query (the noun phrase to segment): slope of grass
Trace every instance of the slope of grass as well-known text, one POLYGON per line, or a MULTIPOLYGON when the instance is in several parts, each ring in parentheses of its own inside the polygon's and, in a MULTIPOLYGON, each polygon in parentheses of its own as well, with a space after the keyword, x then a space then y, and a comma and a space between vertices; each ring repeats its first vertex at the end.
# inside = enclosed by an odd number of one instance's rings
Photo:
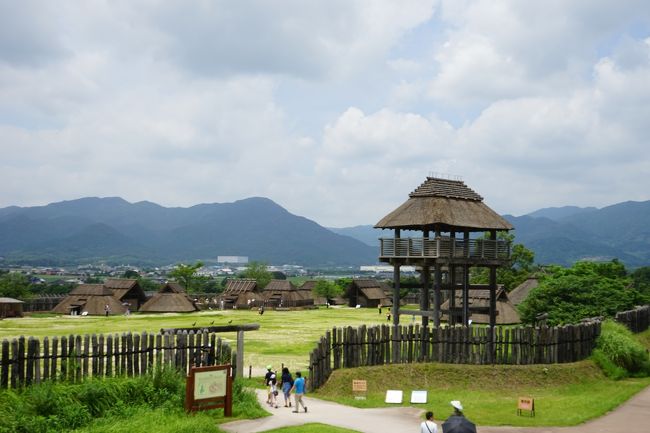
POLYGON ((450 400, 461 400, 467 416, 479 425, 550 426, 574 425, 599 416, 616 407, 646 386, 650 385, 650 379, 632 379, 616 382, 605 378, 599 368, 591 360, 571 364, 524 366, 492 366, 429 364, 418 364, 368 367, 335 371, 326 385, 315 393, 317 397, 359 407, 371 407, 394 406, 384 403, 386 389, 404 390, 404 406, 408 406, 411 390, 428 390, 428 403, 421 408, 434 411, 438 418, 444 418, 451 413, 450 400), (517 416, 516 409, 519 396, 535 397, 536 417, 532 418, 517 416), (368 384, 367 400, 356 400, 351 389, 352 379, 366 379, 368 384))

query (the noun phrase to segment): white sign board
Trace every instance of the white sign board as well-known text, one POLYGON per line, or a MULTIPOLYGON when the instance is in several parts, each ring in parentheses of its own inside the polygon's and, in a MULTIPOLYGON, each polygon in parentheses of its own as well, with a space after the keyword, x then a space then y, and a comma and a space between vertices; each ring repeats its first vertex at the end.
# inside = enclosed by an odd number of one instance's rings
POLYGON ((411 398, 410 402, 413 403, 418 403, 423 404, 427 403, 427 391, 425 390, 413 390, 411 394, 411 398))
POLYGON ((402 403, 403 395, 403 391, 399 390, 388 390, 387 389, 386 394, 385 402, 388 403, 400 404, 402 403))

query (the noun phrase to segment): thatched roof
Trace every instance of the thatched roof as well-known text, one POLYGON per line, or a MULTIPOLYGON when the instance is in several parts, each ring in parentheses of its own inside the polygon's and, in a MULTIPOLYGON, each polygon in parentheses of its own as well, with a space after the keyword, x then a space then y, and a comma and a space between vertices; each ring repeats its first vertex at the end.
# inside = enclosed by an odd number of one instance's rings
POLYGON ((531 291, 539 285, 539 279, 535 277, 532 277, 527 279, 508 294, 510 300, 516 307, 520 304, 527 298, 531 291))
MULTIPOLYGON (((513 324, 521 322, 519 314, 515 307, 509 299, 507 294, 503 288, 499 288, 496 292, 496 308, 497 312, 496 321, 497 324, 513 324)), ((489 324, 489 314, 485 313, 471 312, 471 307, 489 308, 490 300, 490 291, 485 289, 469 290, 468 297, 468 301, 470 309, 471 319, 473 323, 485 324, 489 324)), ((462 307, 462 291, 458 289, 455 293, 455 304, 456 308, 462 307)), ((441 310, 448 310, 450 302, 448 298, 441 306, 441 310)), ((448 314, 443 312, 442 319, 448 321, 448 314)))
POLYGON ((17 299, 6 297, 0 297, 0 304, 24 304, 24 301, 19 300, 17 299))
POLYGON ((113 292, 102 284, 81 284, 76 287, 70 291, 69 295, 77 295, 100 296, 113 296, 113 292))
POLYGON ((228 279, 223 293, 225 294, 232 295, 256 291, 257 287, 257 283, 255 279, 249 279, 244 278, 240 279, 228 279))
POLYGON ((296 291, 297 289, 295 285, 288 280, 271 280, 268 285, 264 288, 264 292, 285 291, 296 291))
POLYGON ((383 229, 432 230, 437 224, 442 231, 447 231, 451 228, 473 231, 500 230, 512 230, 513 226, 482 202, 483 198, 465 185, 463 181, 427 177, 426 181, 410 194, 407 201, 379 221, 374 227, 383 229))
POLYGON ((69 314, 72 309, 78 309, 82 312, 86 312, 90 315, 105 315, 105 306, 108 305, 111 314, 121 314, 126 312, 126 307, 117 299, 113 296, 109 289, 105 288, 101 285, 82 285, 75 288, 80 290, 73 294, 74 290, 52 309, 53 313, 69 314), (100 286, 101 290, 88 290, 95 288, 81 287, 83 286, 100 286))
POLYGON ((129 299, 137 299, 141 301, 146 300, 146 296, 143 290, 140 286, 138 280, 134 279, 108 279, 104 282, 104 286, 110 289, 115 297, 120 300, 129 299))
POLYGON ((165 283, 158 293, 157 293, 140 307, 140 312, 158 313, 167 312, 192 312, 200 310, 192 300, 191 300, 183 290, 181 286, 175 283, 165 283))

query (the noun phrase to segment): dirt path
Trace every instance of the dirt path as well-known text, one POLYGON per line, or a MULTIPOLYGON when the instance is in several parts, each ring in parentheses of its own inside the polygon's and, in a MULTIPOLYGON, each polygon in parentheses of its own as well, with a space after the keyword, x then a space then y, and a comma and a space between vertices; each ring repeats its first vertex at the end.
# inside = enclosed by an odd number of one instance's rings
MULTIPOLYGON (((256 433, 281 427, 311 423, 322 423, 346 428, 365 433, 385 433, 418 432, 422 409, 407 407, 360 409, 308 397, 304 399, 308 407, 308 412, 292 413, 292 409, 281 406, 277 409, 269 408, 272 416, 255 420, 244 420, 223 424, 219 427, 230 433, 256 433)), ((478 433, 621 433, 650 431, 650 387, 647 387, 615 410, 599 418, 577 426, 569 427, 500 427, 478 426, 478 433)), ((266 408, 266 391, 258 389, 257 394, 261 405, 266 408)), ((441 429, 438 421, 440 433, 441 429)))

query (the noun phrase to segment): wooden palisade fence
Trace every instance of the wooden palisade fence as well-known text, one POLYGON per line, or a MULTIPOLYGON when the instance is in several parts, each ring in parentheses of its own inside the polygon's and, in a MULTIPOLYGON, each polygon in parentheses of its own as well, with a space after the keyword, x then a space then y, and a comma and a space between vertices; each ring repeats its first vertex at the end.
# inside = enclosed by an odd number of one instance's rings
POLYGON ((626 311, 617 313, 615 317, 616 321, 625 325, 634 333, 639 333, 644 331, 650 327, 650 305, 646 305, 644 306, 638 307, 633 310, 626 311))
POLYGON ((231 362, 232 351, 229 345, 212 333, 199 330, 197 332, 159 333, 139 333, 76 335, 38 339, 31 337, 14 338, 10 341, 3 338, 0 349, 0 389, 11 387, 15 388, 48 380, 54 380, 78 382, 88 377, 134 376, 146 374, 150 370, 164 366, 187 372, 191 365, 200 366, 212 365, 231 362))
POLYGON ((393 327, 389 325, 353 328, 335 328, 322 338, 310 355, 310 389, 315 389, 324 384, 333 370, 340 368, 420 362, 432 362, 466 364, 544 364, 573 362, 588 358, 600 333, 601 321, 593 320, 578 324, 558 327, 534 327, 494 328, 476 326, 466 327, 459 326, 453 327, 425 328, 415 325, 393 327))

